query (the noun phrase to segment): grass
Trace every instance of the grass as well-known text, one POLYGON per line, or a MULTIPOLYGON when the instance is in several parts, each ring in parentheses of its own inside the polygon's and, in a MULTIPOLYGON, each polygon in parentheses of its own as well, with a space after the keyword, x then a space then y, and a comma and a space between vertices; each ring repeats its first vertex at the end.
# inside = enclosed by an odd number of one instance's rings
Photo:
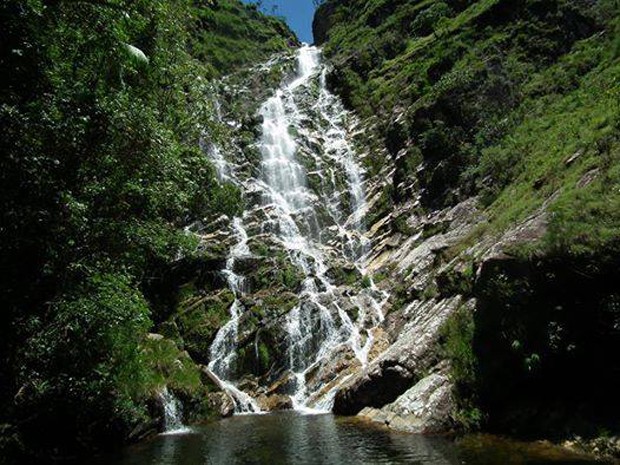
MULTIPOLYGON (((412 172, 424 190, 422 201, 427 209, 443 207, 478 193, 483 207, 489 219, 450 252, 462 251, 485 234, 500 234, 544 206, 552 212, 550 231, 541 247, 547 250, 560 247, 580 253, 618 241, 620 218, 617 195, 619 154, 620 76, 617 3, 603 1, 595 5, 577 1, 527 2, 521 6, 502 0, 482 0, 456 7, 454 2, 431 22, 433 32, 417 36, 408 28, 437 6, 437 2, 387 2, 380 0, 360 0, 349 6, 340 6, 336 14, 349 18, 334 25, 325 48, 336 64, 335 86, 347 103, 365 117, 379 120, 378 129, 389 137, 394 112, 403 113, 393 153, 403 149, 421 153, 426 168, 417 174, 417 166, 397 166, 397 172, 412 172), (586 184, 584 176, 598 168, 598 176, 586 184), (561 22, 570 17, 581 23, 577 28, 561 22), (390 36, 396 29, 403 33, 397 39, 390 36)), ((398 197, 398 192, 386 191, 369 217, 374 219, 398 197)), ((381 160, 368 160, 369 165, 381 164, 381 160)))
MULTIPOLYGON (((523 115, 522 120, 499 143, 482 153, 482 171, 490 174, 511 168, 500 163, 494 168, 485 170, 485 166, 501 157, 502 152, 521 154, 513 161, 510 157, 504 158, 507 164, 516 162, 517 176, 499 191, 496 199, 490 203, 488 211, 490 215, 488 230, 499 232, 524 219, 556 195, 550 208, 552 212, 550 242, 563 242, 599 244, 617 240, 620 215, 618 188, 620 181, 617 165, 620 158, 620 145, 618 141, 620 88, 620 61, 614 57, 608 57, 594 69, 578 80, 578 88, 566 94, 550 94, 542 98, 532 98, 526 101, 518 111, 523 115), (598 175, 588 186, 579 181, 594 170, 600 170, 598 175), (573 156, 577 157, 571 164, 566 163, 573 156)), ((535 86, 553 86, 557 68, 552 68, 534 77, 535 86)), ((595 55, 599 48, 591 44, 580 44, 595 55)), ((572 53, 560 66, 572 63, 572 53)), ((574 53, 582 56, 582 49, 574 53)))
POLYGON ((166 339, 157 340, 153 339, 146 339, 141 346, 141 356, 149 374, 145 385, 146 389, 145 394, 152 395, 160 391, 163 387, 167 386, 177 391, 182 391, 190 393, 201 389, 202 385, 199 368, 187 355, 183 353, 173 341, 166 339))
POLYGON ((193 54, 199 59, 210 65, 215 75, 227 74, 245 65, 257 64, 268 59, 272 55, 298 43, 296 38, 284 21, 278 18, 265 15, 251 6, 244 5, 240 0, 218 0, 217 6, 198 8, 193 54))

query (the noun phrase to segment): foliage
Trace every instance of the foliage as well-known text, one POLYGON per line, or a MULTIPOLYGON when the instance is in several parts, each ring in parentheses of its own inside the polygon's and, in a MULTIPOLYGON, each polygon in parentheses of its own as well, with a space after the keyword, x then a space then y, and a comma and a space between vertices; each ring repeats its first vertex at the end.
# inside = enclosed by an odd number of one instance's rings
POLYGON ((615 348, 620 334, 617 325, 619 311, 617 257, 604 247, 587 254, 575 254, 568 250, 559 250, 530 258, 511 258, 485 263, 480 271, 476 286, 477 307, 475 315, 474 349, 477 360, 477 390, 481 407, 489 415, 490 427, 521 433, 562 435, 573 434, 591 435, 603 425, 617 431, 618 412, 612 400, 619 387, 615 374, 620 364, 615 348), (585 373, 600 372, 597 383, 592 383, 585 373))
MULTIPOLYGON (((620 3, 614 0, 531 0, 415 1, 393 0, 327 0, 319 7, 315 28, 334 67, 328 78, 329 84, 383 141, 383 147, 373 147, 366 162, 373 177, 380 171, 387 149, 395 172, 367 217, 371 224, 401 204, 410 204, 412 191, 420 194, 421 207, 428 212, 448 208, 465 199, 477 196, 484 219, 458 244, 437 257, 454 261, 419 296, 425 299, 455 295, 475 296, 478 302, 475 315, 463 308, 443 327, 443 355, 450 360, 461 411, 457 420, 473 427, 481 421, 480 408, 505 431, 575 431, 586 423, 607 422, 617 429, 617 415, 612 405, 617 383, 606 376, 618 367, 613 344, 617 344, 617 266, 620 242, 620 116, 619 53, 620 3), (496 260, 505 268, 477 270, 464 261, 463 251, 496 236, 535 216, 547 230, 543 240, 510 248, 508 256, 485 261, 490 269, 496 260), (586 374, 593 372, 607 378, 594 385, 586 374), (384 38, 397 36, 390 47, 382 47, 384 38)), ((443 233, 450 224, 431 224, 422 230, 423 239, 443 233)), ((391 224, 396 231, 407 232, 400 215, 391 224)))
POLYGON ((218 0, 212 8, 198 8, 194 37, 192 42, 193 56, 208 64, 214 75, 219 75, 230 72, 243 65, 256 64, 267 59, 273 54, 282 50, 291 45, 295 45, 299 42, 283 20, 275 17, 266 16, 259 11, 261 9, 244 6, 240 0, 218 0))
MULTIPOLYGON (((552 1, 509 2, 505 0, 389 2, 385 0, 359 0, 350 2, 327 1, 319 8, 317 18, 330 26, 325 52, 336 65, 329 82, 343 97, 348 105, 377 123, 396 166, 395 186, 406 179, 405 186, 418 184, 422 191, 423 206, 431 209, 452 204, 465 197, 481 192, 484 205, 490 205, 536 165, 530 158, 546 156, 550 139, 530 131, 529 144, 525 144, 526 131, 521 125, 530 124, 546 114, 554 118, 553 124, 562 123, 556 116, 567 110, 552 105, 563 97, 577 93, 584 113, 596 114, 591 121, 607 112, 603 99, 614 86, 613 72, 609 70, 605 90, 588 90, 592 85, 599 87, 603 84, 596 74, 614 65, 615 33, 618 11, 618 2, 552 1), (396 32, 407 42, 393 54, 377 46, 384 36, 396 32), (410 152, 412 146, 419 150, 420 162, 409 164, 406 157, 395 157, 403 148, 410 152)), ((556 142, 568 145, 577 141, 579 134, 571 133, 556 142)), ((513 216, 523 216, 525 210, 516 211, 516 205, 510 205, 513 216)), ((535 207, 530 195, 519 205, 535 207)), ((392 195, 400 202, 406 198, 396 190, 392 195)), ((550 159, 546 166, 558 168, 557 160, 550 159)), ((381 160, 368 160, 369 165, 381 164, 381 160)), ((504 203, 497 211, 507 210, 504 203)))
POLYGON ((165 385, 177 392, 185 392, 190 394, 201 390, 202 386, 199 369, 189 356, 178 348, 175 342, 168 339, 145 339, 140 346, 142 362, 148 374, 143 387, 145 396, 159 392, 165 385))
POLYGON ((138 345, 149 325, 148 306, 142 295, 132 287, 129 279, 124 275, 94 274, 76 289, 51 304, 49 321, 29 321, 31 325, 40 328, 20 351, 21 367, 16 381, 21 386, 15 407, 20 419, 20 428, 26 441, 37 441, 44 447, 75 447, 78 443, 90 441, 90 428, 103 421, 109 423, 105 434, 119 439, 130 431, 140 417, 145 413, 138 402, 142 393, 147 371, 139 356, 138 345), (40 438, 40 427, 46 427, 46 438, 40 438), (113 416, 104 420, 113 411, 113 416))
POLYGON ((467 430, 472 430, 480 427, 482 420, 482 415, 477 405, 476 397, 477 361, 473 346, 475 327, 472 311, 465 307, 460 307, 446 322, 441 330, 442 355, 450 361, 450 375, 455 387, 458 409, 455 419, 460 426, 467 430))
MULTIPOLYGON (((242 199, 237 188, 219 183, 199 141, 220 138, 223 131, 215 120, 209 77, 216 73, 199 59, 206 53, 222 57, 230 43, 202 41, 235 33, 226 26, 210 35, 200 28, 201 20, 214 15, 235 23, 251 17, 251 33, 235 35, 236 44, 246 52, 243 58, 212 63, 220 71, 287 47, 292 34, 279 21, 247 9, 237 1, 203 2, 177 0, 88 2, 27 0, 1 3, 0 73, 6 78, 0 93, 0 124, 4 132, 0 145, 0 268, 3 278, 0 288, 4 303, 0 319, 0 423, 19 422, 18 433, 44 455, 63 454, 126 441, 132 428, 146 419, 145 398, 158 370, 136 350, 148 331, 152 303, 147 300, 181 258, 197 254, 197 240, 183 230, 191 222, 239 213, 242 199), (39 437, 42 430, 48 431, 47 440, 39 437), (261 50, 250 58, 249 50, 261 50)), ((189 365, 181 374, 169 373, 164 377, 173 384, 190 386, 197 378, 189 365)), ((162 347, 157 350, 165 361, 171 354, 162 347)))

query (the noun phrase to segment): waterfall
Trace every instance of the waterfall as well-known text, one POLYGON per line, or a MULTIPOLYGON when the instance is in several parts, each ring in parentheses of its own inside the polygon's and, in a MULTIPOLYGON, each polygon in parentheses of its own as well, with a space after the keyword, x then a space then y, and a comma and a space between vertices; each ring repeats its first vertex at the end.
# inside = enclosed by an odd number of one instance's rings
MULTIPOLYGON (((292 397, 295 408, 306 409, 315 393, 309 392, 306 382, 306 375, 343 345, 349 345, 362 365, 366 364, 372 341, 371 334, 356 324, 341 306, 342 296, 326 276, 329 259, 321 234, 324 227, 336 226, 339 237, 344 240, 344 250, 362 271, 361 256, 365 244, 362 217, 366 206, 361 170, 347 141, 346 132, 342 126, 345 112, 336 97, 328 91, 325 82, 325 70, 320 67, 320 49, 304 46, 298 54, 298 75, 293 81, 279 89, 262 107, 260 111, 263 121, 260 145, 264 189, 263 206, 269 208, 274 233, 288 252, 291 259, 305 274, 301 292, 302 302, 289 313, 286 326, 289 343, 289 366, 296 381, 296 389, 292 397), (325 126, 320 129, 323 150, 319 153, 309 151, 323 183, 332 184, 327 188, 316 192, 309 188, 305 169, 299 157, 300 148, 293 135, 302 138, 309 135, 305 126, 306 121, 315 119, 325 126), (349 218, 344 215, 338 197, 341 193, 335 179, 335 170, 344 171, 350 197, 349 218), (325 224, 319 220, 320 205, 326 205, 332 221, 325 224), (315 96, 311 87, 318 82, 319 94, 315 96)), ((383 317, 373 295, 366 295, 374 303, 370 309, 376 313, 370 316, 371 326, 379 323, 383 317)), ((348 303, 359 307, 362 321, 368 316, 358 297, 348 303)), ((314 402, 314 407, 321 406, 327 409, 332 406, 327 402, 314 402)))
POLYGON ((259 411, 255 401, 232 383, 236 376, 237 343, 245 309, 239 297, 250 292, 243 277, 235 273, 235 262, 252 256, 248 243, 253 238, 269 238, 303 277, 298 293, 299 303, 284 316, 281 328, 284 333, 286 367, 280 367, 290 374, 290 394, 295 410, 330 411, 337 388, 351 375, 332 370, 329 365, 339 357, 352 358, 359 368, 366 365, 374 340, 373 332, 383 320, 382 308, 388 296, 377 288, 369 277, 364 278, 370 284, 354 287, 335 283, 329 272, 344 263, 360 276, 365 276, 364 257, 368 247, 363 218, 366 211, 363 168, 348 138, 355 121, 341 103, 326 87, 326 69, 321 63, 321 49, 305 45, 299 51, 297 57, 297 73, 260 106, 261 134, 257 147, 260 153, 260 164, 254 172, 237 175, 222 151, 211 148, 208 152, 222 180, 237 183, 247 195, 244 216, 233 220, 235 244, 231 249, 223 273, 235 298, 230 310, 230 320, 217 334, 211 348, 210 369, 234 401, 237 413, 250 413, 259 411))
POLYGON ((167 387, 164 387, 159 393, 159 397, 163 407, 164 413, 164 434, 180 434, 189 432, 191 430, 183 425, 182 416, 182 407, 180 401, 169 391, 167 387))

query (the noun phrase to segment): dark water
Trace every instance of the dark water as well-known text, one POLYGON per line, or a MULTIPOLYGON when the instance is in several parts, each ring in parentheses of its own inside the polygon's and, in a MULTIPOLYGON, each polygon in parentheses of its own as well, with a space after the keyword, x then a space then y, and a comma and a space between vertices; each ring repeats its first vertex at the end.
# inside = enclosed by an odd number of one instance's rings
POLYGON ((293 413, 282 413, 259 416, 239 416, 197 427, 189 434, 161 436, 125 450, 117 456, 91 460, 88 464, 101 465, 172 465, 233 464, 448 464, 582 464, 593 463, 550 446, 517 443, 501 440, 488 436, 473 436, 457 442, 447 439, 396 433, 355 420, 325 415, 306 416, 293 413))

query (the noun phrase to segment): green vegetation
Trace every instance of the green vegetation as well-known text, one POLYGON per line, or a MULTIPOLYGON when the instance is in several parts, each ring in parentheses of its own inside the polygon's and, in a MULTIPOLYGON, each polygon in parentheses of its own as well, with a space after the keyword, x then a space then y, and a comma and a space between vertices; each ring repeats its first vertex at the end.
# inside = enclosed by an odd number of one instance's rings
MULTIPOLYGON (((411 199, 410 191, 421 192, 421 214, 450 207, 474 195, 485 218, 462 242, 437 255, 441 265, 453 260, 420 295, 425 299, 459 294, 479 300, 475 314, 461 308, 443 328, 442 350, 451 363, 460 405, 459 422, 470 428, 485 418, 485 426, 512 433, 568 435, 578 431, 593 435, 601 424, 620 431, 613 400, 619 384, 606 376, 620 367, 611 340, 617 344, 617 274, 613 265, 620 258, 620 2, 613 0, 443 0, 350 0, 325 0, 320 7, 313 28, 334 66, 327 81, 375 132, 374 136, 364 134, 364 140, 380 139, 394 161, 395 173, 368 217, 370 223, 411 199), (511 246, 504 257, 483 258, 482 268, 463 252, 481 242, 492 240, 533 216, 543 239, 511 246), (600 393, 587 381, 589 372, 604 373, 596 385, 600 393)), ((385 153, 375 143, 367 163, 371 175, 378 174, 385 153)), ((422 240, 448 231, 451 224, 437 224, 422 230, 422 240)), ((406 216, 395 219, 392 230, 407 234, 406 216)))
MULTIPOLYGON (((617 23, 618 3, 610 0, 593 3, 582 1, 479 1, 415 2, 372 0, 361 0, 354 2, 328 1, 320 8, 315 26, 328 22, 326 51, 336 66, 330 78, 333 87, 361 114, 376 119, 391 155, 406 149, 408 155, 398 159, 394 186, 404 179, 415 179, 424 190, 423 202, 429 208, 444 206, 479 192, 486 206, 495 203, 498 218, 490 222, 498 228, 525 216, 550 195, 549 190, 583 173, 588 154, 566 170, 562 162, 581 148, 589 148, 593 159, 589 166, 598 165, 596 145, 604 144, 614 160, 618 90, 617 23), (547 188, 538 192, 532 185, 542 184, 547 188), (425 168, 415 174, 421 161, 425 168)), ((392 197, 398 201, 399 193, 394 191, 392 197)))
POLYGON ((480 408, 488 414, 490 427, 521 434, 563 436, 575 434, 591 437, 604 428, 618 432, 618 408, 612 400, 619 386, 615 376, 620 360, 617 350, 619 332, 616 323, 620 315, 617 261, 606 249, 600 249, 597 255, 550 254, 534 258, 513 258, 484 263, 476 284, 477 308, 474 315, 475 327, 473 347, 477 362, 477 391, 480 408), (597 380, 594 384, 587 373, 597 373, 597 380))
POLYGON ((467 297, 473 296, 474 291, 476 267, 472 260, 468 262, 460 262, 451 266, 437 275, 436 280, 441 296, 461 295, 467 297))
POLYGON ((455 387, 455 392, 458 409, 454 418, 460 427, 466 430, 473 430, 480 427, 482 420, 482 414, 478 407, 476 395, 477 367, 477 359, 473 349, 473 343, 475 327, 472 311, 462 305, 445 323, 441 331, 441 346, 442 356, 450 361, 450 374, 455 387))
POLYGON ((173 316, 174 320, 178 326, 180 335, 185 343, 184 347, 197 362, 208 363, 209 351, 212 342, 218 329, 224 325, 229 319, 229 308, 235 297, 227 290, 214 297, 202 297, 195 294, 179 303, 178 307, 173 316))
POLYGON ((214 122, 209 77, 283 49, 294 39, 283 24, 235 1, 203 2, 180 0, 87 2, 30 0, 3 2, 0 11, 1 24, 0 71, 5 81, 0 93, 0 124, 3 130, 0 165, 0 249, 3 307, 0 317, 0 425, 15 441, 47 457, 119 445, 149 419, 148 398, 164 384, 187 395, 201 391, 196 364, 177 350, 171 340, 157 343, 144 339, 152 326, 161 323, 151 298, 173 285, 166 282, 182 260, 196 255, 196 239, 182 231, 192 221, 240 211, 240 193, 232 186, 217 184, 212 166, 199 148, 200 137, 219 139, 223 132, 214 122))
POLYGON ((226 74, 243 65, 256 64, 267 59, 273 54, 299 43, 295 36, 281 19, 262 14, 255 5, 245 5, 239 0, 202 0, 212 4, 211 8, 197 8, 197 20, 192 43, 192 56, 208 64, 215 74, 226 74))

